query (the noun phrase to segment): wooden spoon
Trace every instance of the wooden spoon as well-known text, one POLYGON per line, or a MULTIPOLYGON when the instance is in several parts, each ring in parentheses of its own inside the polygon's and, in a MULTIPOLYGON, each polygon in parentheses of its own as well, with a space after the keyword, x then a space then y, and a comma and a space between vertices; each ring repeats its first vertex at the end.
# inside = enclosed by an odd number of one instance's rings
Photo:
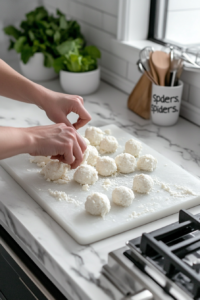
POLYGON ((149 60, 150 72, 153 78, 157 85, 158 85, 158 77, 154 68, 152 61, 152 55, 153 51, 150 55, 149 60))
POLYGON ((169 54, 162 51, 156 51, 152 53, 152 61, 154 68, 155 69, 158 76, 159 83, 161 86, 165 86, 165 78, 169 68, 170 67, 169 54))

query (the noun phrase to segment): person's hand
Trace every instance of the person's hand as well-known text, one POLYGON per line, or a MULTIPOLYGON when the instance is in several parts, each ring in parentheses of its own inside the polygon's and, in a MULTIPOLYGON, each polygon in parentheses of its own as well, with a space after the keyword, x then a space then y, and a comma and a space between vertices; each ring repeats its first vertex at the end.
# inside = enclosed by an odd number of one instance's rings
POLYGON ((82 138, 83 142, 81 146, 77 139, 77 133, 75 128, 67 126, 63 123, 57 124, 47 126, 43 126, 31 127, 27 129, 29 136, 31 140, 29 154, 35 156, 50 156, 54 159, 58 159, 62 162, 70 165, 72 169, 74 169, 79 166, 83 159, 83 154, 87 146, 82 138))
POLYGON ((47 95, 42 103, 42 108, 45 110, 48 117, 51 120, 55 123, 64 123, 68 126, 72 126, 73 125, 75 129, 80 129, 78 128, 82 127, 88 123, 91 119, 91 117, 87 110, 84 108, 84 104, 82 96, 64 94, 55 92, 48 90, 48 91, 47 95), (72 113, 70 112, 73 112, 79 115, 79 117, 75 124, 71 124, 67 118, 68 114, 72 113))

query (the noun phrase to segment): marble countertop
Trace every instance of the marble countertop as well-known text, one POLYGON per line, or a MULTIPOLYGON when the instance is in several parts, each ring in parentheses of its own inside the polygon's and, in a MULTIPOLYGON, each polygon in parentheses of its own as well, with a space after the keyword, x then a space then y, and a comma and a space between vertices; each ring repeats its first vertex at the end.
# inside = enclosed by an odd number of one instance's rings
MULTIPOLYGON (((153 230, 171 223, 177 221, 177 214, 165 218, 86 246, 79 245, 21 188, 0 166, 0 220, 2 225, 33 260, 61 291, 69 299, 77 300, 116 299, 113 291, 105 286, 100 277, 101 268, 107 261, 107 257, 109 252, 125 245, 126 241, 138 236, 143 232, 153 230)), ((99 90, 94 94, 84 97, 85 106, 92 115, 91 125, 99 126, 112 123, 135 135, 145 143, 164 155, 196 177, 200 178, 200 128, 181 118, 174 127, 159 127, 154 125, 149 121, 143 120, 126 108, 127 95, 102 81, 99 90)), ((21 127, 52 124, 44 112, 35 106, 14 101, 4 97, 0 97, 0 126, 12 126, 21 127)), ((61 91, 58 79, 41 84, 56 91, 61 91)), ((191 213, 200 213, 200 206, 190 209, 191 213)), ((13 62, 12 67, 18 70, 18 64, 13 62)), ((77 115, 71 114, 70 121, 74 120, 77 115)))

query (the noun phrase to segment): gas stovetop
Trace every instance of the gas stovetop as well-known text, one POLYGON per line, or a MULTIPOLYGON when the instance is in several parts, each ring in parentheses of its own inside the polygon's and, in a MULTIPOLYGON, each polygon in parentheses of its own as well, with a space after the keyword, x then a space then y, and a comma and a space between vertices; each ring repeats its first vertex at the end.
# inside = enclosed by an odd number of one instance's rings
POLYGON ((185 300, 189 300, 193 299, 200 300, 200 214, 194 215, 182 209, 179 213, 179 221, 170 225, 149 233, 144 233, 142 236, 129 241, 126 246, 110 253, 108 259, 108 264, 103 267, 102 272, 104 278, 116 288, 116 299, 146 300, 148 299, 163 300, 168 299, 185 300))

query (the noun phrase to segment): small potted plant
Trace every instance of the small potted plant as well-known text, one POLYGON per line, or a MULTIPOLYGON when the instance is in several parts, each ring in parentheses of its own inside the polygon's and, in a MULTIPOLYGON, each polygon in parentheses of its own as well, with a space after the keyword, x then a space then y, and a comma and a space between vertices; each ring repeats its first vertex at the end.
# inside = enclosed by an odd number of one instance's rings
POLYGON ((84 42, 84 38, 80 31, 80 27, 78 23, 72 20, 68 21, 63 13, 57 10, 56 16, 50 15, 45 8, 41 6, 26 14, 26 19, 22 21, 19 28, 17 28, 11 25, 4 28, 4 32, 11 37, 9 49, 13 49, 20 54, 20 65, 22 73, 31 80, 41 81, 51 79, 57 76, 54 70, 53 65, 54 59, 60 56, 57 50, 57 46, 67 40, 78 38, 82 38, 84 42))
POLYGON ((101 53, 97 47, 91 45, 87 46, 84 46, 84 39, 78 38, 73 40, 65 42, 57 46, 57 50, 61 56, 53 61, 53 65, 56 73, 60 72, 60 83, 64 91, 70 94, 78 94, 83 95, 90 94, 94 92, 98 89, 100 81, 100 69, 98 66, 98 62, 97 60, 101 57, 101 53))

